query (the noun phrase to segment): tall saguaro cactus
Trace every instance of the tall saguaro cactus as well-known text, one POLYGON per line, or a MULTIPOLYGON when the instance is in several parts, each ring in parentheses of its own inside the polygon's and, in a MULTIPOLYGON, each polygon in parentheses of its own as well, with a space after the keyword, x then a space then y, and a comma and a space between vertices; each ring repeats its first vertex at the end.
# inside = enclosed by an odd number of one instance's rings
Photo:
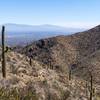
POLYGON ((71 73, 71 67, 69 67, 69 80, 71 80, 71 75, 72 71, 71 73))
POLYGON ((93 77, 91 73, 90 78, 90 100, 92 100, 93 94, 93 77))
POLYGON ((5 26, 2 26, 2 74, 3 78, 6 78, 6 69, 5 56, 5 33, 4 35, 5 30, 5 26))
POLYGON ((32 48, 30 48, 29 51, 29 56, 30 60, 29 63, 31 67, 32 65, 32 48))
POLYGON ((29 63, 31 67, 32 65, 32 58, 30 56, 30 60, 29 63))

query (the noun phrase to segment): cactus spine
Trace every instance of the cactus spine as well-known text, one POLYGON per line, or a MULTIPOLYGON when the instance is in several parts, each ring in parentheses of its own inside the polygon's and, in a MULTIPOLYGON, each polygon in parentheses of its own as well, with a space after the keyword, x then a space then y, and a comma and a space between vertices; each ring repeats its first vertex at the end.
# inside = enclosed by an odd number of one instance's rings
POLYGON ((4 35, 5 30, 5 26, 2 26, 2 74, 3 78, 6 78, 6 65, 5 61, 6 63, 5 58, 5 35, 4 37, 5 33, 4 35))

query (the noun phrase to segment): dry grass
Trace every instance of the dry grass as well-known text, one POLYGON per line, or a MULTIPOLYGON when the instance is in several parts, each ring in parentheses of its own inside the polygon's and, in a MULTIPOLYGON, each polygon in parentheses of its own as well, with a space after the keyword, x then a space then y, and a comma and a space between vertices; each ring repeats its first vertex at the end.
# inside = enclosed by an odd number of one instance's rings
POLYGON ((0 91, 0 100, 38 100, 37 95, 36 97, 36 93, 31 90, 30 91, 26 91, 18 90, 17 88, 9 90, 5 89, 6 88, 1 88, 0 91), (24 92, 26 93, 23 93, 24 92))

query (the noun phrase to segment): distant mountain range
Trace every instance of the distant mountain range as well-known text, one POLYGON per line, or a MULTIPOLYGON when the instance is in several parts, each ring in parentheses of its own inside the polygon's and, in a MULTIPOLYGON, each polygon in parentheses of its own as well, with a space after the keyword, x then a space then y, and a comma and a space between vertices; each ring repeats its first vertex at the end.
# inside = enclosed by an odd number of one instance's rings
MULTIPOLYGON (((15 24, 7 23, 9 24, 4 24, 4 25, 6 28, 6 40, 8 45, 17 45, 22 44, 22 45, 35 40, 39 40, 39 39, 51 37, 61 35, 67 35, 72 34, 78 32, 80 32, 85 30, 87 29, 81 28, 70 28, 64 27, 53 25, 47 25, 49 24, 41 25, 29 25, 15 24)), ((0 29, 1 31, 1 26, 0 29)))

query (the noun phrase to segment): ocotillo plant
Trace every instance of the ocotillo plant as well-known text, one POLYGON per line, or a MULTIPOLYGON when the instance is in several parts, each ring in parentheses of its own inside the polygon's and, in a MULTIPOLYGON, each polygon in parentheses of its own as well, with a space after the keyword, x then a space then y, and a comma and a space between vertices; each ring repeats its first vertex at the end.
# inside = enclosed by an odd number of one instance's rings
POLYGON ((6 69, 5 56, 5 36, 4 31, 5 33, 5 28, 6 27, 2 26, 2 74, 3 78, 6 78, 6 69))

